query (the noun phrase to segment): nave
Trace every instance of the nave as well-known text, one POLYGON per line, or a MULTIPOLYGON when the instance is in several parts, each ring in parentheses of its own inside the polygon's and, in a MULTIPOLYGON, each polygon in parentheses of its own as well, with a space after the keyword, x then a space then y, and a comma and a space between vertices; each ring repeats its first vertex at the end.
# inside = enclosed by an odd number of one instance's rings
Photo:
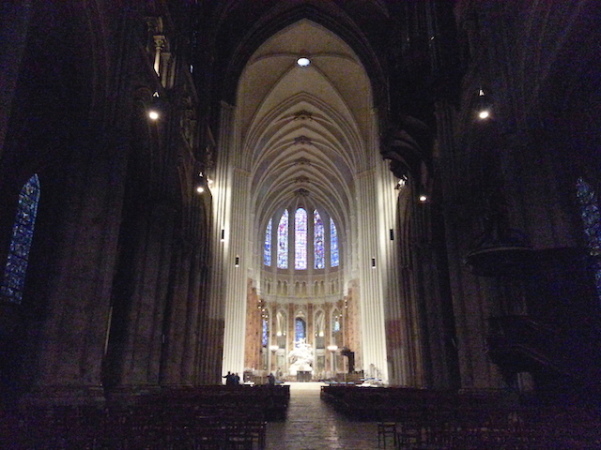
MULTIPOLYGON (((397 409, 399 416, 380 415, 406 428, 407 416, 391 398, 395 388, 431 393, 508 392, 537 406, 531 421, 517 422, 522 442, 554 435, 582 448, 601 448, 598 420, 601 403, 601 96, 601 2, 588 0, 531 2, 492 0, 174 0, 65 2, 64 0, 3 2, 0 11, 0 39, 7 44, 0 53, 0 291, 0 448, 47 448, 216 448, 265 440, 264 447, 331 445, 362 449, 347 433, 377 424, 351 423, 331 415, 319 401, 302 407, 316 392, 295 398, 287 422, 268 419, 271 395, 291 387, 221 386, 226 371, 262 378, 273 371, 280 380, 340 380, 341 373, 376 380, 386 392, 351 390, 350 412, 397 409), (582 417, 583 402, 597 414, 582 417)), ((473 441, 491 437, 488 418, 479 415, 457 425, 456 404, 427 410, 408 402, 419 415, 418 432, 473 441)), ((494 430, 511 439, 514 428, 504 411, 494 430)), ((378 435, 365 430, 366 448, 373 448, 378 435)))

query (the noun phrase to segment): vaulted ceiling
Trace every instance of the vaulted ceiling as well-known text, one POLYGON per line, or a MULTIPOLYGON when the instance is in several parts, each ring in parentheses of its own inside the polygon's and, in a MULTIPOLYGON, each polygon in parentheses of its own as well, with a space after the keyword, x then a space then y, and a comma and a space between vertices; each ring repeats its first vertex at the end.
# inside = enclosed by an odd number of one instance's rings
POLYGON ((257 226, 262 230, 275 209, 292 203, 295 196, 301 193, 311 198, 311 203, 327 210, 344 229, 355 198, 357 174, 367 167, 371 152, 379 152, 368 144, 374 125, 370 81, 358 57, 342 39, 317 23, 303 19, 278 32, 260 46, 248 61, 240 79, 236 107, 236 123, 242 154, 238 161, 239 168, 249 173, 251 178, 251 208, 259 214, 257 226), (310 64, 304 67, 296 63, 301 56, 309 58, 310 64))

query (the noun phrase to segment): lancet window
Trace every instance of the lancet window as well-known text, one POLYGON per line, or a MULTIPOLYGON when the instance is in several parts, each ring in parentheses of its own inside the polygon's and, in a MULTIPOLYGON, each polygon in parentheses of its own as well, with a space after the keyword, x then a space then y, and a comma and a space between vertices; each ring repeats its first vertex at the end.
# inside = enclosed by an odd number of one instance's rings
POLYGON ((268 267, 275 263, 278 269, 286 269, 293 266, 295 270, 305 270, 311 267, 315 269, 325 269, 339 266, 339 248, 337 228, 332 218, 316 209, 309 210, 299 207, 291 211, 287 208, 278 216, 270 218, 265 230, 263 252, 263 264, 268 267), (273 261, 273 249, 278 253, 273 261), (277 222, 277 229, 273 228, 277 222))
POLYGON ((288 212, 289 211, 285 210, 280 219, 278 227, 277 240, 277 267, 284 269, 288 267, 288 212))
POLYGON ((265 235, 264 248, 264 264, 268 266, 272 265, 271 264, 271 251, 272 229, 272 219, 270 219, 267 226, 265 235))
POLYGON ((594 257, 593 267, 597 292, 601 300, 601 261, 598 259, 601 258, 601 215, 598 198, 596 193, 588 183, 583 178, 578 178, 576 185, 576 191, 580 206, 580 210, 587 242, 589 254, 594 257))
POLYGON ((3 278, 0 288, 0 296, 5 300, 19 305, 22 301, 29 255, 30 250, 33 239, 35 222, 40 195, 40 183, 37 175, 33 175, 23 187, 19 196, 16 217, 13 226, 12 237, 11 241, 3 278))

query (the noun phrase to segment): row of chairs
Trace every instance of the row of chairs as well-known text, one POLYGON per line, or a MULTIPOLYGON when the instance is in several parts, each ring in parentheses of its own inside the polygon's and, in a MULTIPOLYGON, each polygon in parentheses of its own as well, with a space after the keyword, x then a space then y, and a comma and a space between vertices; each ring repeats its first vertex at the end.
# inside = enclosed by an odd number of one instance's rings
POLYGON ((496 391, 488 391, 480 393, 461 393, 451 390, 439 390, 393 387, 361 387, 339 386, 323 386, 320 397, 346 415, 359 419, 376 420, 382 417, 390 418, 399 417, 405 417, 408 410, 413 414, 421 413, 430 414, 432 410, 446 410, 468 411, 473 409, 476 404, 478 408, 495 407, 504 402, 503 393, 496 391))
POLYGON ((143 405, 117 408, 69 407, 53 407, 32 409, 24 413, 3 414, 1 427, 0 448, 7 449, 147 449, 236 449, 245 450, 264 449, 266 444, 266 424, 259 411, 248 410, 243 413, 223 410, 220 415, 215 415, 214 409, 208 411, 198 407, 172 407, 143 405))
POLYGON ((408 420, 397 422, 378 421, 378 448, 412 449, 416 450, 441 449, 510 449, 519 450, 542 449, 578 449, 601 448, 601 432, 597 424, 591 427, 587 423, 577 427, 553 422, 526 424, 520 421, 514 422, 503 420, 478 422, 470 422, 458 418, 441 422, 433 420, 429 421, 416 421, 408 420))
POLYGON ((487 390, 457 391, 443 391, 408 388, 371 388, 326 386, 322 388, 322 398, 340 412, 354 420, 378 421, 378 447, 439 449, 454 448, 466 449, 477 448, 535 449, 540 448, 601 448, 601 415, 599 410, 581 405, 564 405, 538 404, 520 405, 503 391, 487 390))
POLYGON ((215 385, 207 385, 202 387, 190 388, 170 388, 154 394, 141 396, 136 400, 139 405, 150 404, 153 408, 156 404, 179 405, 199 405, 209 409, 228 409, 238 411, 252 409, 260 409, 266 420, 278 420, 285 417, 289 402, 290 396, 289 386, 257 386, 239 385, 235 386, 215 385))

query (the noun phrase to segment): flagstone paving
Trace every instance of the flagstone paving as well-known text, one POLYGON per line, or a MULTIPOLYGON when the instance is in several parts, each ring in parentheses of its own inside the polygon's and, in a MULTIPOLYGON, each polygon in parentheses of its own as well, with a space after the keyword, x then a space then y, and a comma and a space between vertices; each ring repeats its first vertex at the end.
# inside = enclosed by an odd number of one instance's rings
POLYGON ((279 422, 269 422, 267 426, 267 450, 327 450, 331 449, 368 450, 377 448, 377 424, 373 422, 358 422, 349 420, 335 411, 320 399, 321 383, 291 383, 291 396, 286 420, 279 422))

